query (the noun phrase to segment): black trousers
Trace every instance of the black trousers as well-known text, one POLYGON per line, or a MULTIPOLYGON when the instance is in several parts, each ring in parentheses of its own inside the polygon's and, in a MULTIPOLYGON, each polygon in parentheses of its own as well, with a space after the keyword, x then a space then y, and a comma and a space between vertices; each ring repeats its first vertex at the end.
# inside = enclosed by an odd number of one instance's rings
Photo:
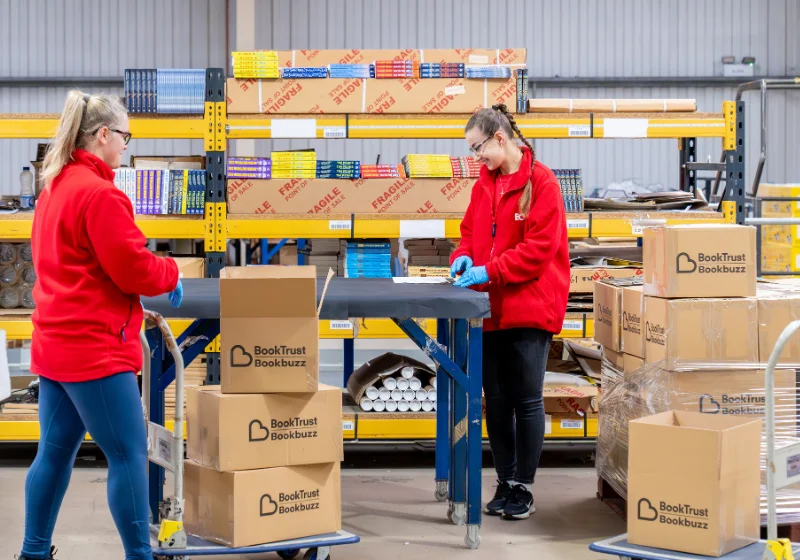
POLYGON ((545 428, 544 404, 542 394, 547 359, 553 334, 542 330, 530 328, 521 328, 487 332, 483 336, 483 385, 486 404, 486 422, 490 445, 499 482, 512 481, 525 484, 533 483, 543 444, 545 428))

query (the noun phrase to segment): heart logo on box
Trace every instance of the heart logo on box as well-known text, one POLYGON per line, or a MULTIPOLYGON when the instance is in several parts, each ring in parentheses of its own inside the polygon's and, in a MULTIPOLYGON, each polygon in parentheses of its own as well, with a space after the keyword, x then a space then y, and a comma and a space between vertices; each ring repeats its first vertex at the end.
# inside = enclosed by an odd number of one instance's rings
POLYGON ((263 494, 260 500, 260 516, 264 517, 273 515, 277 512, 278 504, 273 500, 269 494, 263 494))
POLYGON ((648 498, 641 498, 638 503, 638 519, 646 521, 655 521, 658 517, 658 511, 652 505, 648 498))
POLYGON ((677 273, 694 273, 697 269, 697 262, 690 257, 687 252, 680 252, 676 257, 676 269, 677 273))
POLYGON ((708 394, 703 394, 699 400, 699 412, 709 414, 716 414, 720 412, 721 408, 720 403, 714 399, 712 395, 708 394))
POLYGON ((240 345, 236 345, 231 348, 230 357, 230 367, 249 367, 253 362, 253 355, 246 351, 244 347, 240 345))
POLYGON ((269 436, 269 432, 268 428, 264 426, 260 420, 255 419, 250 422, 249 427, 249 441, 252 442, 266 441, 269 436))

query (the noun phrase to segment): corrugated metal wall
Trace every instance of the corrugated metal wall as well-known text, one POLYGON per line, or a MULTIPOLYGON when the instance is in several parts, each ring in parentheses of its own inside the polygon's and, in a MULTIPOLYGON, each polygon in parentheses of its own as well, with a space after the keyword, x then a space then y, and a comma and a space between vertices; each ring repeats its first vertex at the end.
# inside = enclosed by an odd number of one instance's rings
MULTIPOLYGON (((122 80, 124 68, 199 68, 224 66, 226 58, 224 27, 225 0, 33 0, 22 2, 15 0, 0 0, 0 77, 105 77, 122 80), (212 27, 223 29, 222 33, 210 33, 212 27)), ((59 113, 69 87, 0 87, 0 113, 59 113)), ((18 140, 0 139, 0 194, 18 192, 20 168, 35 157, 37 140, 18 140)), ((203 154, 203 141, 175 140, 132 140, 127 153, 140 155, 203 154)), ((84 91, 122 94, 122 88, 84 87, 84 91)))
MULTIPOLYGON (((705 76, 720 74, 722 55, 756 56, 758 74, 789 75, 800 73, 799 0, 492 0, 292 0, 260 0, 256 2, 256 39, 258 48, 433 48, 526 46, 531 75, 572 77, 705 76)), ((96 76, 121 77, 124 67, 191 67, 224 66, 226 59, 224 32, 225 0, 0 0, 0 76, 96 76)), ((537 141, 540 160, 553 167, 582 167, 588 186, 601 186, 627 179, 674 188, 678 181, 676 142, 653 140, 537 141)), ((800 181, 795 155, 800 147, 800 93, 773 93, 769 105, 769 153, 765 181, 800 181)), ((276 148, 315 146, 322 157, 373 160, 380 152, 383 161, 395 161, 408 152, 467 153, 461 141, 350 141, 274 142, 276 148)), ((546 88, 535 91, 536 97, 697 97, 699 110, 720 112, 722 100, 734 96, 731 88, 637 88, 583 89, 546 88)), ((0 112, 59 112, 66 88, 0 88, 0 112)), ((19 170, 35 153, 35 141, 0 140, 0 192, 14 192, 19 170)), ((202 147, 198 141, 132 141, 130 154, 201 153, 202 147)), ((759 120, 750 104, 748 168, 751 174, 757 157, 759 120)), ((700 142, 699 155, 718 158, 719 141, 700 142)), ((259 151, 272 149, 271 142, 257 142, 259 151)), ((756 101, 756 94, 747 94, 746 100, 756 101)))
MULTIPOLYGON (((756 56, 758 75, 795 75, 800 68, 799 0, 520 0, 413 0, 270 0, 256 3, 256 47, 266 49, 336 48, 492 48, 525 46, 528 50, 528 64, 532 77, 673 77, 722 75, 722 55, 756 56)), ((588 186, 605 188, 611 182, 630 179, 644 185, 655 184, 676 188, 679 180, 677 141, 661 140, 551 141, 537 141, 538 158, 552 167, 581 167, 588 186)), ((770 95, 768 163, 763 181, 800 181, 794 155, 800 148, 800 92, 775 92, 770 95)), ((360 158, 372 162, 379 153, 382 161, 398 161, 402 154, 414 152, 468 153, 461 141, 350 141, 275 141, 274 146, 279 149, 313 146, 325 158, 360 158)), ((735 89, 727 88, 612 88, 583 89, 547 88, 536 90, 536 97, 696 97, 700 111, 720 112, 722 100, 734 98, 735 89)), ((750 106, 748 163, 757 161, 760 121, 754 104, 750 106)), ((716 161, 721 151, 720 141, 699 141, 698 154, 716 161)), ((274 145, 269 142, 258 142, 258 151, 267 151, 274 145)), ((745 100, 757 102, 757 94, 746 94, 745 100)))

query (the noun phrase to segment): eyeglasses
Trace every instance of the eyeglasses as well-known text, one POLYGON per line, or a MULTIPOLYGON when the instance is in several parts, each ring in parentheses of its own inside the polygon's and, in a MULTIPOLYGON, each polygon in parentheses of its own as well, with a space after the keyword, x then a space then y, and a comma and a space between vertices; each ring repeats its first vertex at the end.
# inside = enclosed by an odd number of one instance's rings
MULTIPOLYGON (((132 134, 129 132, 127 132, 116 129, 109 128, 110 131, 115 132, 122 135, 125 145, 129 145, 128 144, 132 137, 132 134)), ((92 132, 90 135, 92 136, 98 132, 103 127, 100 127, 92 132)))
POLYGON ((484 145, 488 142, 494 138, 494 136, 490 136, 490 137, 486 139, 480 143, 476 146, 470 146, 470 151, 476 155, 479 155, 484 145))

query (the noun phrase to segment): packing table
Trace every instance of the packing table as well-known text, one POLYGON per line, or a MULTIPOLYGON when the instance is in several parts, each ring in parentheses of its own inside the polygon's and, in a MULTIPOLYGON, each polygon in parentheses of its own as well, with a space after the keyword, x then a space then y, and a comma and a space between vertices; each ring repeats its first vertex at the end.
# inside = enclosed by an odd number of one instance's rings
MULTIPOLYGON (((482 441, 482 320, 490 315, 488 295, 448 284, 397 283, 390 279, 355 279, 333 278, 328 287, 320 313, 320 320, 348 320, 352 318, 391 318, 411 340, 435 362, 437 382, 435 498, 439 501, 448 501, 448 516, 454 524, 467 526, 465 542, 472 549, 480 545, 482 441), (428 336, 413 318, 435 318, 437 322, 437 341, 428 336)), ((144 307, 168 318, 194 318, 193 322, 176 340, 184 361, 188 365, 220 332, 219 280, 215 279, 184 279, 184 299, 180 309, 172 309, 166 296, 143 299, 144 307)), ((149 408, 151 422, 164 425, 164 391, 175 378, 175 362, 159 329, 149 328, 146 334, 151 353, 150 368, 151 386, 149 408)), ((150 503, 153 520, 160 520, 159 507, 163 500, 164 468, 151 463, 149 474, 150 503)), ((322 295, 325 279, 317 279, 317 299, 322 295)), ((213 548, 216 555, 230 551, 239 555, 242 550, 213 548)), ((162 548, 164 556, 178 553, 162 548)), ((251 552, 275 550, 275 542, 270 548, 251 552)), ((188 556, 193 553, 187 549, 182 553, 188 556)))

